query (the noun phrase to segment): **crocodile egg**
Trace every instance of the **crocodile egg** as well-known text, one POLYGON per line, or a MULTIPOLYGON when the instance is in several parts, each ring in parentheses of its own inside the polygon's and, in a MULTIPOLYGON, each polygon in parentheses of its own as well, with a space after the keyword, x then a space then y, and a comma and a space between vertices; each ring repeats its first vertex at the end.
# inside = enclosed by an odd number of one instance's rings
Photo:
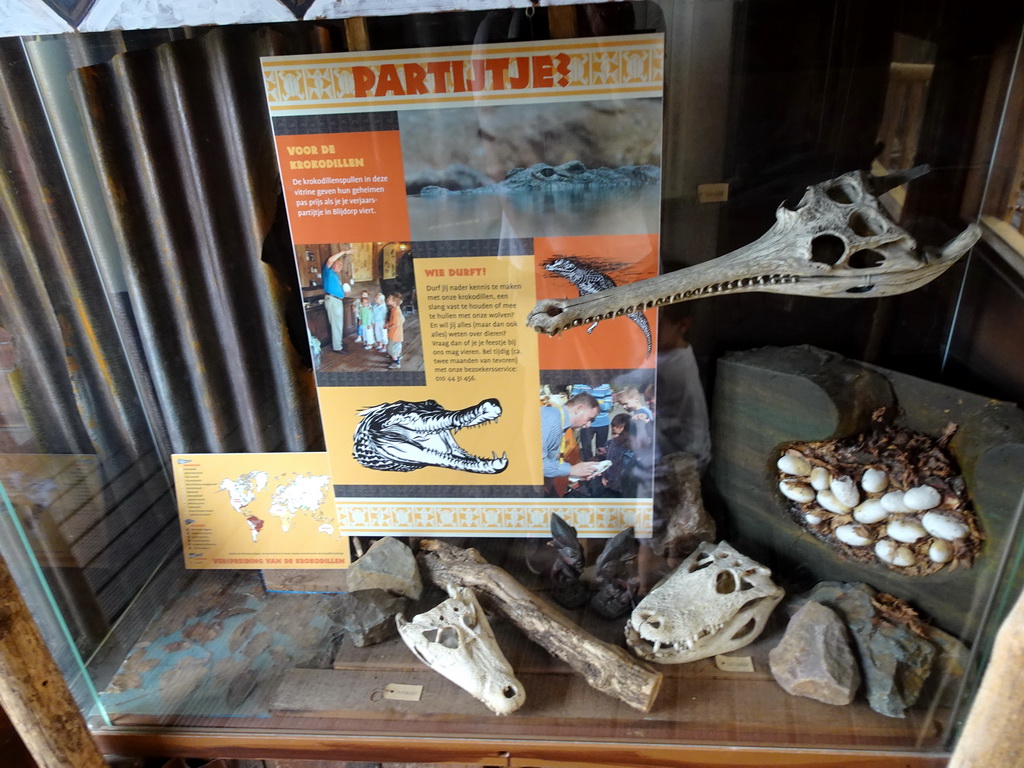
POLYGON ((826 468, 818 466, 813 468, 810 475, 810 485, 817 491, 828 489, 831 481, 831 474, 826 468))
POLYGON ((912 543, 927 535, 926 531, 916 520, 910 519, 897 519, 890 522, 887 526, 887 535, 892 538, 900 542, 908 543, 912 543))
POLYGON ((811 465, 804 457, 787 453, 780 457, 777 462, 777 466, 779 470, 786 474, 804 477, 811 475, 811 465))
POLYGON ((851 546, 865 546, 871 544, 873 540, 867 531, 860 526, 850 524, 840 526, 834 530, 835 536, 841 541, 851 546))
POLYGON ((868 499, 863 502, 854 509, 853 516, 856 521, 865 524, 871 524, 880 522, 888 517, 890 513, 886 510, 877 499, 868 499))
POLYGON ((841 515, 849 514, 851 508, 839 501, 831 491, 827 489, 817 493, 817 503, 826 510, 841 515))
POLYGON ((788 498, 794 501, 802 503, 813 501, 815 498, 815 493, 813 489, 797 480, 785 479, 779 483, 779 488, 781 493, 788 498))
POLYGON ((953 548, 951 542, 941 539, 937 539, 930 545, 928 553, 929 558, 934 562, 940 564, 949 562, 953 557, 953 548))
POLYGON ((830 483, 830 490, 837 500, 846 507, 851 508, 856 507, 860 500, 856 485, 852 478, 845 476, 840 476, 832 479, 830 483))
POLYGON ((864 472, 861 478, 861 486, 865 492, 874 493, 883 491, 888 485, 888 476, 884 471, 873 468, 867 468, 864 472))
POLYGON ((934 512, 927 512, 922 517, 921 521, 922 525, 927 532, 939 539, 952 541, 965 538, 969 532, 968 526, 949 516, 934 512))
POLYGON ((942 499, 941 495, 938 490, 926 485, 922 485, 908 490, 904 493, 903 500, 904 504, 912 510, 919 511, 929 510, 939 505, 942 499))
POLYGON ((903 498, 904 494, 902 491, 892 491, 882 496, 880 500, 881 505, 888 511, 894 513, 906 513, 911 511, 906 505, 903 498))
POLYGON ((816 512, 809 511, 804 514, 804 520, 810 525, 816 525, 820 524, 823 520, 822 516, 816 512))
POLYGON ((887 563, 900 567, 905 567, 913 565, 916 561, 912 551, 905 546, 901 546, 891 539, 882 539, 876 543, 874 550, 877 557, 887 563))

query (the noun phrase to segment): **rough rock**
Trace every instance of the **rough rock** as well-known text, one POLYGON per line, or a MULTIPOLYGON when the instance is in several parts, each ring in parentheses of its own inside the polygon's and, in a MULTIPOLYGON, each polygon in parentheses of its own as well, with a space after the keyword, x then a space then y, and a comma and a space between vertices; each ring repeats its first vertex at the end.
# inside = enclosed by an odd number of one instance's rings
POLYGON ((344 629, 346 635, 356 646, 361 647, 375 644, 397 634, 395 615, 404 611, 408 603, 406 598, 393 595, 382 589, 376 588, 351 592, 337 597, 329 613, 329 618, 344 629))
POLYGON ((905 716, 905 710, 918 700, 923 686, 931 671, 937 650, 923 635, 924 625, 914 617, 905 603, 880 593, 864 583, 821 582, 806 597, 832 609, 843 619, 853 638, 859 660, 869 705, 874 711, 887 716, 901 718, 905 716), (886 603, 897 608, 885 610, 881 607, 886 603))
POLYGON ((780 643, 769 652, 769 663, 772 674, 781 687, 792 695, 803 696, 832 705, 845 705, 851 703, 860 684, 861 678, 856 658, 851 650, 845 625, 834 611, 817 602, 807 602, 792 618, 780 643))
POLYGON ((347 572, 347 583, 351 592, 377 588, 415 600, 419 599, 423 588, 422 581, 414 555, 404 543, 393 537, 385 537, 375 543, 357 560, 351 565, 347 572))

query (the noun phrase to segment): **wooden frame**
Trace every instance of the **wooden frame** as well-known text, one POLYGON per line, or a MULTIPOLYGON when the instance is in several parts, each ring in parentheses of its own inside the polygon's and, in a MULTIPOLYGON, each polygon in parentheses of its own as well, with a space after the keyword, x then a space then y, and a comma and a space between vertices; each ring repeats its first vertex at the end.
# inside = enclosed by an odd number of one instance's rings
POLYGON ((170 730, 128 732, 114 734, 95 733, 102 750, 124 755, 154 755, 177 757, 217 755, 238 758, 281 758, 315 760, 454 762, 473 765, 531 768, 589 768, 623 766, 634 768, 689 768, 699 766, 729 766, 735 768, 756 768, 760 766, 834 766, 838 768, 891 768, 896 764, 906 768, 939 768, 948 764, 946 755, 885 751, 806 749, 782 749, 750 746, 725 748, 711 745, 645 745, 616 742, 559 742, 540 740, 413 739, 398 737, 349 737, 319 734, 261 735, 244 732, 178 734, 170 730))
MULTIPOLYGON (((615 741, 581 742, 532 739, 413 738, 397 736, 356 736, 328 733, 255 733, 251 730, 215 730, 100 728, 90 734, 0 558, 0 610, 0 697, 41 768, 69 765, 84 768, 105 765, 92 740, 105 752, 132 755, 263 757, 314 759, 452 761, 480 765, 527 766, 680 766, 874 766, 938 766, 947 764, 947 756, 911 752, 657 744, 642 745, 615 741)), ((1001 633, 993 662, 951 765, 961 768, 972 765, 1010 765, 1021 759, 1024 747, 1017 724, 1021 705, 1019 674, 1022 651, 1017 640, 1024 632, 1024 603, 1019 603, 1001 633), (1007 727, 998 733, 990 730, 995 724, 1007 727)), ((1009 98, 1008 120, 1001 121, 996 113, 1003 103, 995 97, 986 100, 992 111, 991 126, 1002 125, 1003 135, 991 132, 989 148, 1009 135, 1024 136, 1024 87, 1019 81, 1009 98)), ((1024 170, 1024 142, 1000 144, 995 156, 997 172, 989 189, 1003 189, 1024 170)), ((573 8, 550 7, 551 27, 554 36, 571 36, 576 28, 573 8)), ((370 48, 364 18, 346 19, 346 38, 350 51, 370 48)), ((1022 63, 1020 51, 1008 48, 1001 57, 991 87, 1008 82, 1010 70, 1022 63)), ((974 201, 979 207, 985 179, 978 176, 974 201)), ((987 165, 983 141, 978 141, 979 164, 987 165)))

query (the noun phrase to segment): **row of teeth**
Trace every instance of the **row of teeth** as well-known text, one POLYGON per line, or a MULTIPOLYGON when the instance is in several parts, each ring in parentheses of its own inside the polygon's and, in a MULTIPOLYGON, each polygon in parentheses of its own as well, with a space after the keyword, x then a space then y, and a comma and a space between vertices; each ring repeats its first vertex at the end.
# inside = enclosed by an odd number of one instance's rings
POLYGON ((482 462, 495 464, 503 462, 507 462, 507 454, 505 451, 500 457, 492 450, 492 457, 490 458, 472 456, 462 457, 455 457, 456 459, 472 463, 482 462))
MULTIPOLYGON (((590 317, 573 320, 568 327, 574 327, 616 317, 625 314, 631 314, 664 304, 740 289, 759 286, 788 284, 798 282, 799 278, 795 276, 774 274, 765 276, 751 277, 713 284, 663 297, 637 305, 590 317)), ((554 335, 555 331, 551 331, 548 335, 554 335)), ((537 327, 538 332, 544 330, 537 327)))
POLYGON ((492 450, 492 458, 478 457, 474 456, 465 451, 465 456, 453 456, 448 452, 426 447, 420 446, 421 453, 443 458, 465 461, 480 462, 496 462, 507 461, 507 452, 503 452, 500 457, 492 450))
POLYGON ((652 653, 657 654, 661 652, 663 648, 668 648, 677 653, 692 650, 698 641, 706 637, 715 633, 721 629, 721 624, 713 627, 700 630, 694 637, 671 641, 656 640, 640 637, 643 642, 650 644, 652 653))
POLYGON ((492 417, 478 416, 468 414, 462 418, 468 419, 463 425, 458 423, 458 417, 444 416, 423 419, 417 431, 433 433, 449 430, 455 432, 461 429, 496 423, 500 418, 500 414, 492 417))
POLYGON ((495 417, 492 419, 486 419, 463 425, 454 425, 449 428, 453 435, 463 429, 470 429, 492 424, 496 424, 500 419, 500 417, 495 417))

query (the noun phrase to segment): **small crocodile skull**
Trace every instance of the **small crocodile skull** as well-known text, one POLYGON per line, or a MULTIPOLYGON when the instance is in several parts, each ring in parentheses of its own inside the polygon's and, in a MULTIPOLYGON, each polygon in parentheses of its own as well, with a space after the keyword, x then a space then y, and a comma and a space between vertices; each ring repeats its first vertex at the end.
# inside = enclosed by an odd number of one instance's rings
POLYGON ((795 208, 778 207, 775 224, 758 240, 733 252, 698 265, 572 299, 546 299, 538 302, 526 321, 536 331, 552 335, 570 328, 625 314, 632 315, 647 308, 721 294, 756 291, 833 298, 872 298, 904 293, 925 285, 948 269, 980 238, 980 229, 973 223, 939 250, 918 249, 917 242, 886 215, 877 197, 928 170, 924 167, 879 178, 858 171, 809 187, 795 208))
POLYGON ((474 593, 468 588, 448 585, 449 598, 434 608, 407 621, 400 615, 396 615, 398 630, 404 642, 421 661, 478 699, 496 714, 508 714, 518 709, 525 701, 525 691, 498 645, 488 621, 474 593))
POLYGON ((732 651, 747 645, 760 635, 771 612, 783 597, 784 591, 770 580, 770 570, 739 553, 724 541, 716 546, 703 541, 696 551, 687 558, 637 605, 625 627, 627 645, 641 658, 658 663, 685 663, 732 651))

